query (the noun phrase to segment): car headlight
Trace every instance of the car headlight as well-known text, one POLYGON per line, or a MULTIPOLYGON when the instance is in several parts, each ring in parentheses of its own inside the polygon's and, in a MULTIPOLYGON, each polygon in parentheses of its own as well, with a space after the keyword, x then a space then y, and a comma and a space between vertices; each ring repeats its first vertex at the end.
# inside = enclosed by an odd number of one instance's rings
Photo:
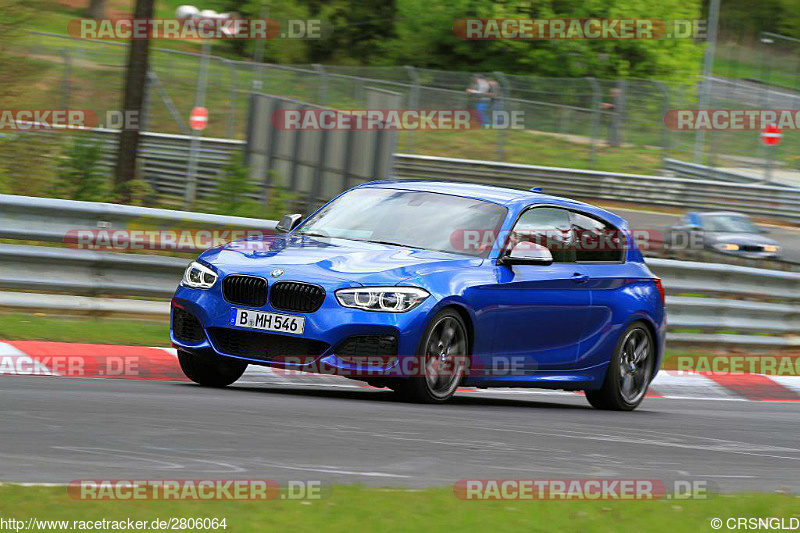
POLYGON ((778 252, 780 248, 778 247, 780 246, 772 245, 766 245, 762 248, 765 252, 774 253, 778 252))
POLYGON ((740 248, 740 246, 736 244, 730 243, 722 243, 714 245, 716 248, 723 251, 738 251, 740 248))
POLYGON ((359 288, 341 289, 335 292, 338 302, 345 307, 354 308, 371 311, 390 312, 398 313, 408 311, 423 302, 430 294, 423 289, 412 287, 365 287, 359 288))
POLYGON ((192 262, 187 268, 184 274, 181 284, 185 286, 193 288, 206 289, 212 287, 218 278, 218 275, 211 269, 197 262, 192 262))

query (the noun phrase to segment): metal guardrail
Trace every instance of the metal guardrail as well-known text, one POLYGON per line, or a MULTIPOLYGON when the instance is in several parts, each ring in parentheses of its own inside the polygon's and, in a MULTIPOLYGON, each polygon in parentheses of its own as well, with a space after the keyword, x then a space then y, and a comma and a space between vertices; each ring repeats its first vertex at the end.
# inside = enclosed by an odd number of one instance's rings
MULTIPOLYGON (((62 247, 21 244, 0 244, 0 289, 0 308, 50 311, 74 314, 118 314, 136 316, 166 317, 169 308, 162 301, 143 301, 129 298, 167 299, 173 294, 189 258, 115 252, 100 252, 62 247)), ((779 271, 731 265, 652 258, 647 261, 652 270, 662 278, 668 294, 669 326, 669 345, 762 349, 798 347, 800 341, 800 273, 779 271)), ((69 230, 101 227, 124 228, 128 224, 145 219, 165 227, 189 221, 206 227, 275 229, 275 221, 220 216, 108 204, 0 195, 0 238, 51 243, 61 243, 69 230)))
POLYGON ((662 159, 662 167, 680 177, 705 180, 715 180, 736 183, 745 183, 754 184, 763 183, 762 179, 756 177, 698 164, 669 158, 662 159))
MULTIPOLYGON (((190 155, 191 136, 143 132, 139 155, 142 165, 143 178, 152 186, 159 195, 170 196, 182 199, 185 193, 190 155)), ((233 155, 243 151, 246 142, 238 140, 200 137, 197 158, 197 197, 204 198, 212 196, 220 175, 224 168, 230 161, 233 155)), ((111 167, 115 164, 118 139, 118 130, 96 129, 92 132, 104 141, 105 147, 105 163, 111 167)))
MULTIPOLYGON (((647 264, 661 277, 668 293, 669 327, 669 344, 757 348, 783 348, 800 346, 800 274, 715 264, 701 264, 676 260, 650 259, 647 264)), ((45 299, 43 294, 0 293, 0 308, 73 311, 82 314, 116 314, 165 316, 169 309, 154 302, 115 299, 111 296, 169 298, 176 288, 188 260, 180 258, 16 245, 0 245, 0 288, 95 297, 70 299, 60 296, 45 299)))
MULTIPOLYGON (((548 193, 593 200, 605 200, 659 206, 702 209, 707 208, 733 209, 742 212, 800 223, 800 189, 782 185, 767 185, 721 181, 724 177, 709 179, 654 176, 541 166, 407 154, 394 154, 392 177, 438 179, 472 182, 519 188, 544 187, 548 193)), ((143 133, 142 158, 145 179, 161 194, 182 198, 185 190, 191 136, 153 133, 143 133)), ((220 173, 231 157, 244 149, 246 142, 229 139, 202 138, 198 166, 198 198, 213 195, 220 173)), ((105 140, 110 165, 117 140, 117 130, 95 129, 95 133, 105 140)))
POLYGON ((666 290, 669 327, 668 340, 669 346, 682 345, 727 348, 738 347, 748 349, 790 348, 800 346, 800 273, 778 271, 724 264, 702 263, 653 258, 646 261, 654 273, 662 278, 666 290))
MULTIPOLYGON (((694 163, 668 158, 662 160, 662 167, 680 177, 705 180, 714 180, 735 183, 760 184, 766 184, 763 178, 715 167, 711 167, 694 163)), ((774 182, 770 185, 781 187, 791 187, 793 186, 778 182, 774 182)))
POLYGON ((133 227, 172 228, 181 227, 228 228, 274 230, 276 222, 256 219, 192 212, 141 207, 106 203, 74 201, 0 194, 0 238, 26 241, 63 242, 69 231, 79 229, 129 229, 133 227))
POLYGON ((732 210, 800 223, 800 190, 786 187, 728 183, 706 180, 627 174, 575 169, 403 154, 395 154, 394 176, 472 182, 518 188, 541 186, 547 193, 591 200, 605 200, 684 208, 710 208, 732 210))

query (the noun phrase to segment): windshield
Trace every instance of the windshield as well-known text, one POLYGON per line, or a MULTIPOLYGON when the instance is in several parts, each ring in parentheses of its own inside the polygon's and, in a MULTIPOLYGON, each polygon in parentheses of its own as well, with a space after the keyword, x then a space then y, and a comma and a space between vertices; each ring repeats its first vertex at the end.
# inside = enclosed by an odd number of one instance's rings
POLYGON ((371 242, 484 257, 490 252, 491 245, 477 249, 467 249, 458 246, 456 236, 467 230, 478 230, 496 234, 506 216, 507 208, 489 202, 443 194, 393 189, 373 188, 362 188, 346 193, 313 216, 297 230, 298 234, 313 235, 367 242, 371 242))
POLYGON ((758 233, 758 229, 749 218, 742 216, 727 216, 721 215, 719 216, 710 216, 705 218, 705 229, 710 232, 733 233, 758 233))

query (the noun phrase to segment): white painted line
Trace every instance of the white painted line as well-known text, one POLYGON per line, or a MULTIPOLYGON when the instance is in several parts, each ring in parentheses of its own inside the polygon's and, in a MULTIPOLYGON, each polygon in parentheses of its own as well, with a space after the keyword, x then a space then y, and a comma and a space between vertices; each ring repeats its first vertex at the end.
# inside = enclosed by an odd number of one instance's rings
POLYGON ((713 398, 741 398, 737 394, 716 383, 712 380, 701 374, 681 373, 676 372, 660 371, 656 376, 650 387, 650 391, 665 397, 689 397, 698 398, 702 397, 713 398))
POLYGON ((11 345, 0 341, 0 375, 22 375, 53 376, 58 375, 43 364, 11 345))

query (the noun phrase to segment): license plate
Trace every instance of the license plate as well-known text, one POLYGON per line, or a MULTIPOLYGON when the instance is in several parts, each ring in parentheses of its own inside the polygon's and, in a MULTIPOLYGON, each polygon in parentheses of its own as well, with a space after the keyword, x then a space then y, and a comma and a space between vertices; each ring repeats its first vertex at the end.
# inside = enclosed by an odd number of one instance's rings
POLYGON ((229 324, 241 327, 263 330, 280 332, 298 335, 302 335, 304 330, 305 318, 297 316, 242 309, 232 308, 230 317, 229 324))

